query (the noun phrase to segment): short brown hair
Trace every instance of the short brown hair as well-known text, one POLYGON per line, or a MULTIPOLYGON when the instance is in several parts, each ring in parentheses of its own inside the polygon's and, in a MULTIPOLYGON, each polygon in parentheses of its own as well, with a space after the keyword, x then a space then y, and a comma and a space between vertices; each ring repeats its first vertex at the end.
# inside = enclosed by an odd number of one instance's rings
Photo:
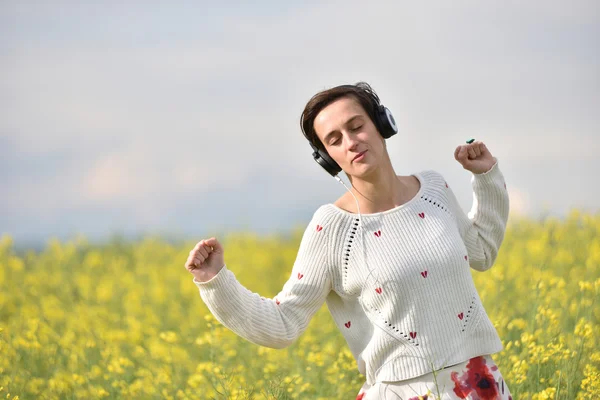
POLYGON ((319 112, 330 104, 339 99, 345 97, 352 97, 359 102, 379 131, 380 129, 376 115, 380 102, 379 98, 369 84, 365 82, 359 82, 354 85, 341 85, 320 92, 314 95, 307 103, 300 119, 300 124, 302 131, 307 139, 315 146, 321 150, 326 151, 324 146, 317 134, 314 128, 314 121, 319 112))

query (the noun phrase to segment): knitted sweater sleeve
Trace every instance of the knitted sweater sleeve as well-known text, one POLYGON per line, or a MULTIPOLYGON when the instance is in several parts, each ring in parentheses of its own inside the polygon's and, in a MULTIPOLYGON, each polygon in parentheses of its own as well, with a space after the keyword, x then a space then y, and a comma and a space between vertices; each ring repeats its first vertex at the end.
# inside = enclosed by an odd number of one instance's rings
POLYGON ((469 263, 472 268, 478 271, 488 270, 494 264, 504 237, 509 211, 509 198, 503 175, 499 168, 497 158, 496 162, 489 171, 481 174, 473 174, 471 179, 473 190, 473 204, 470 212, 466 215, 460 206, 452 190, 448 189, 449 204, 456 219, 460 234, 466 246, 469 258, 469 263))
MULTIPOLYGON (((302 237, 297 255, 289 278, 278 295, 271 299, 260 296, 241 285, 232 271, 225 266, 211 279, 205 282, 193 281, 199 289, 200 296, 216 319, 235 333, 249 341, 262 346, 274 348, 283 348, 293 343, 306 329, 310 320, 323 304, 332 287, 330 275, 327 265, 327 241, 320 208, 314 215, 302 237)), ((256 271, 261 271, 260 265, 256 271)))

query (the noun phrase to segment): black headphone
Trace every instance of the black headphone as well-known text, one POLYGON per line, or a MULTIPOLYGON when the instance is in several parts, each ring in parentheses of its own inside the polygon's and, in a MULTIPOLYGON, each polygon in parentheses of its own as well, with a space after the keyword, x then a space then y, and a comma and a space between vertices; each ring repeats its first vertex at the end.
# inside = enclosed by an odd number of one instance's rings
MULTIPOLYGON (((398 132, 398 128, 394 119, 389 109, 381 104, 380 103, 378 98, 369 92, 372 102, 377 105, 374 124, 381 135, 384 139, 388 139, 398 132)), ((310 145, 314 151, 312 155, 315 161, 333 177, 337 176, 342 169, 329 155, 327 152, 318 148, 311 142, 303 128, 303 123, 301 123, 302 132, 309 142, 310 145)), ((342 87, 349 87, 358 88, 355 85, 342 85, 342 87)))

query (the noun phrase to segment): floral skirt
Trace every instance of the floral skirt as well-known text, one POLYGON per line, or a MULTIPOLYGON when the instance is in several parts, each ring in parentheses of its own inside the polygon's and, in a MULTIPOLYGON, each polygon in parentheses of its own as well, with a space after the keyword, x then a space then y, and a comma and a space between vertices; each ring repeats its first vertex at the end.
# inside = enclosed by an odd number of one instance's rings
POLYGON ((479 400, 513 400, 509 390, 497 366, 489 354, 472 358, 462 363, 448 367, 444 369, 431 373, 411 379, 395 382, 378 382, 371 386, 365 383, 358 394, 356 400, 387 399, 420 400, 458 400, 462 399, 479 400))

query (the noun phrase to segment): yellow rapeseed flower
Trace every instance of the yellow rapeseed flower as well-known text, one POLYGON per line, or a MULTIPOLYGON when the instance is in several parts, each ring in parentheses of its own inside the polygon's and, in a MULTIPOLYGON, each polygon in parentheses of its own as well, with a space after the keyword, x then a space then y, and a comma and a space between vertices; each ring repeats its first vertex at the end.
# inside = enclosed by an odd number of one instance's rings
MULTIPOLYGON (((15 251, 11 238, 3 235, 0 239, 0 312, 3 318, 0 333, 0 392, 9 399, 16 395, 16 388, 22 388, 21 396, 36 398, 168 398, 187 399, 221 397, 245 399, 255 396, 274 399, 278 397, 322 399, 353 398, 366 379, 357 372, 356 363, 325 305, 318 311, 302 336, 287 349, 279 350, 258 346, 236 336, 216 320, 199 297, 199 292, 181 266, 195 243, 173 244, 152 236, 136 242, 121 240, 105 245, 94 245, 81 238, 62 243, 53 238, 43 251, 15 251), (24 285, 7 285, 9 279, 24 285)), ((599 398, 600 333, 600 237, 600 216, 575 212, 565 219, 549 218, 543 221, 511 220, 495 264, 489 272, 473 275, 485 308, 505 347, 493 357, 509 384, 518 390, 519 398, 565 398, 581 400, 599 398)), ((277 296, 295 260, 302 231, 288 237, 261 237, 255 234, 231 234, 223 237, 228 263, 242 285, 268 300, 277 296)))

